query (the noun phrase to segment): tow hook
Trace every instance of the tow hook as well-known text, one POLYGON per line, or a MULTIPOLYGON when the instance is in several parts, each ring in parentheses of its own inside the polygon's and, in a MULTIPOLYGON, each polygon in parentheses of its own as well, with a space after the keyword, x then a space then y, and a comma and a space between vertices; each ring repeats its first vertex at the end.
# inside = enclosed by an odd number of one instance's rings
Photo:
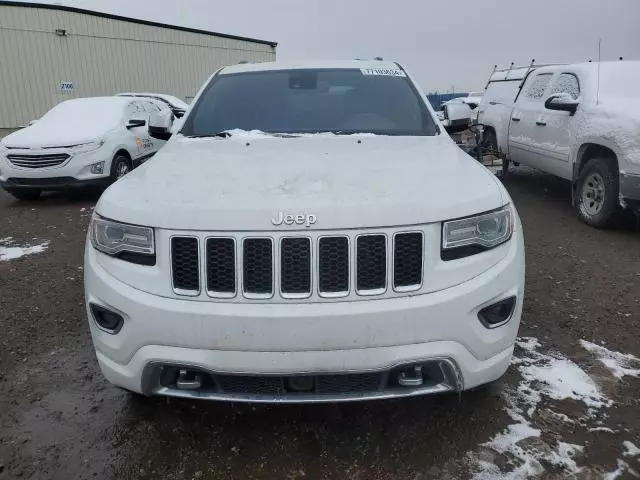
POLYGON ((180 369, 176 382, 177 388, 181 390, 196 390, 202 387, 202 376, 198 373, 189 371, 185 369, 180 369))
POLYGON ((422 372, 422 366, 418 365, 411 368, 401 371, 398 377, 398 382, 400 386, 407 387, 416 387, 421 386, 424 382, 422 372))

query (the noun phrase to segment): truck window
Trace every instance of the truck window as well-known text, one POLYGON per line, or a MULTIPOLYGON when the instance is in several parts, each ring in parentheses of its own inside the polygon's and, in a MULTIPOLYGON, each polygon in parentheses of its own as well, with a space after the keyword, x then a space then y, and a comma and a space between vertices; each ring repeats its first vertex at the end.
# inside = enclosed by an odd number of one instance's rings
POLYGON ((552 73, 542 73, 536 75, 532 80, 527 82, 525 89, 524 95, 525 97, 533 100, 542 98, 545 90, 551 79, 553 75, 552 73))
POLYGON ((570 94, 573 99, 577 99, 580 95, 580 91, 579 82, 577 78, 574 74, 566 73, 561 73, 558 77, 554 82, 549 92, 549 95, 560 93, 566 93, 570 94))
POLYGON ((483 97, 483 103, 493 102, 499 104, 508 104, 513 103, 518 92, 521 80, 515 80, 513 81, 496 81, 489 84, 483 97))

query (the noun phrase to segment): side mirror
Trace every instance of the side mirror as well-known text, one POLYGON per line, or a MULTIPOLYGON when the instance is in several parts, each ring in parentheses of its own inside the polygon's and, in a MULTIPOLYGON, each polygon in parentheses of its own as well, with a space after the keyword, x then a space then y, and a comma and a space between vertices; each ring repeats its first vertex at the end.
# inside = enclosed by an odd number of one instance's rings
POLYGON ((566 93, 558 93, 550 96, 545 102, 545 108, 551 110, 562 111, 566 111, 573 115, 576 111, 579 105, 579 101, 574 99, 570 94, 566 93))
POLYGON ((127 129, 133 129, 131 128, 141 127, 146 125, 146 121, 143 119, 130 119, 127 125, 126 126, 127 129))
POLYGON ((173 122, 173 113, 167 109, 159 112, 155 112, 151 114, 149 122, 149 135, 154 138, 167 141, 172 135, 171 129, 173 122))
POLYGON ((453 133, 465 130, 468 128, 471 122, 472 112, 470 106, 464 103, 448 103, 443 106, 445 120, 443 124, 449 133, 453 133))

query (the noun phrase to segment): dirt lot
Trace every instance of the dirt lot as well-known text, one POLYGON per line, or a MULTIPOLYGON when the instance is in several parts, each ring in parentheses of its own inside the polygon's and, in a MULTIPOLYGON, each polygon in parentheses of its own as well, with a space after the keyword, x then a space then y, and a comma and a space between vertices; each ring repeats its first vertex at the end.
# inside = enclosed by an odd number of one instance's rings
POLYGON ((82 257, 85 233, 95 199, 73 200, 56 196, 34 203, 19 203, 0 192, 0 246, 42 245, 42 252, 0 262, 0 478, 69 479, 94 478, 230 479, 247 478, 311 479, 320 478, 386 479, 475 478, 518 478, 538 474, 545 478, 635 478, 640 469, 640 360, 640 327, 640 231, 632 217, 620 231, 599 231, 578 223, 571 209, 569 186, 548 176, 521 171, 507 182, 525 226, 527 253, 527 295, 520 340, 512 368, 501 381, 487 389, 457 395, 357 404, 309 406, 246 406, 155 398, 139 401, 104 382, 97 368, 83 308, 82 257))

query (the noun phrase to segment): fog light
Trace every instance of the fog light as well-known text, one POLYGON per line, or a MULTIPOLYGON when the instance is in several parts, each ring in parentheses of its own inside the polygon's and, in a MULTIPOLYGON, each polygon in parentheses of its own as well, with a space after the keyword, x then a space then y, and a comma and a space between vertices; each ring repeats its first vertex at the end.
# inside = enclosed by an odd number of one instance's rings
POLYGON ((490 328, 496 328, 506 323, 511 317, 515 308, 516 302, 516 297, 513 296, 506 299, 504 299, 480 310, 478 314, 478 317, 485 327, 490 328))
POLYGON ((91 165, 90 172, 93 174, 103 174, 105 162, 103 161, 91 165))
POLYGON ((110 310, 95 304, 90 304, 91 312, 96 323, 103 329, 112 334, 117 334, 122 328, 124 321, 122 316, 110 310))

